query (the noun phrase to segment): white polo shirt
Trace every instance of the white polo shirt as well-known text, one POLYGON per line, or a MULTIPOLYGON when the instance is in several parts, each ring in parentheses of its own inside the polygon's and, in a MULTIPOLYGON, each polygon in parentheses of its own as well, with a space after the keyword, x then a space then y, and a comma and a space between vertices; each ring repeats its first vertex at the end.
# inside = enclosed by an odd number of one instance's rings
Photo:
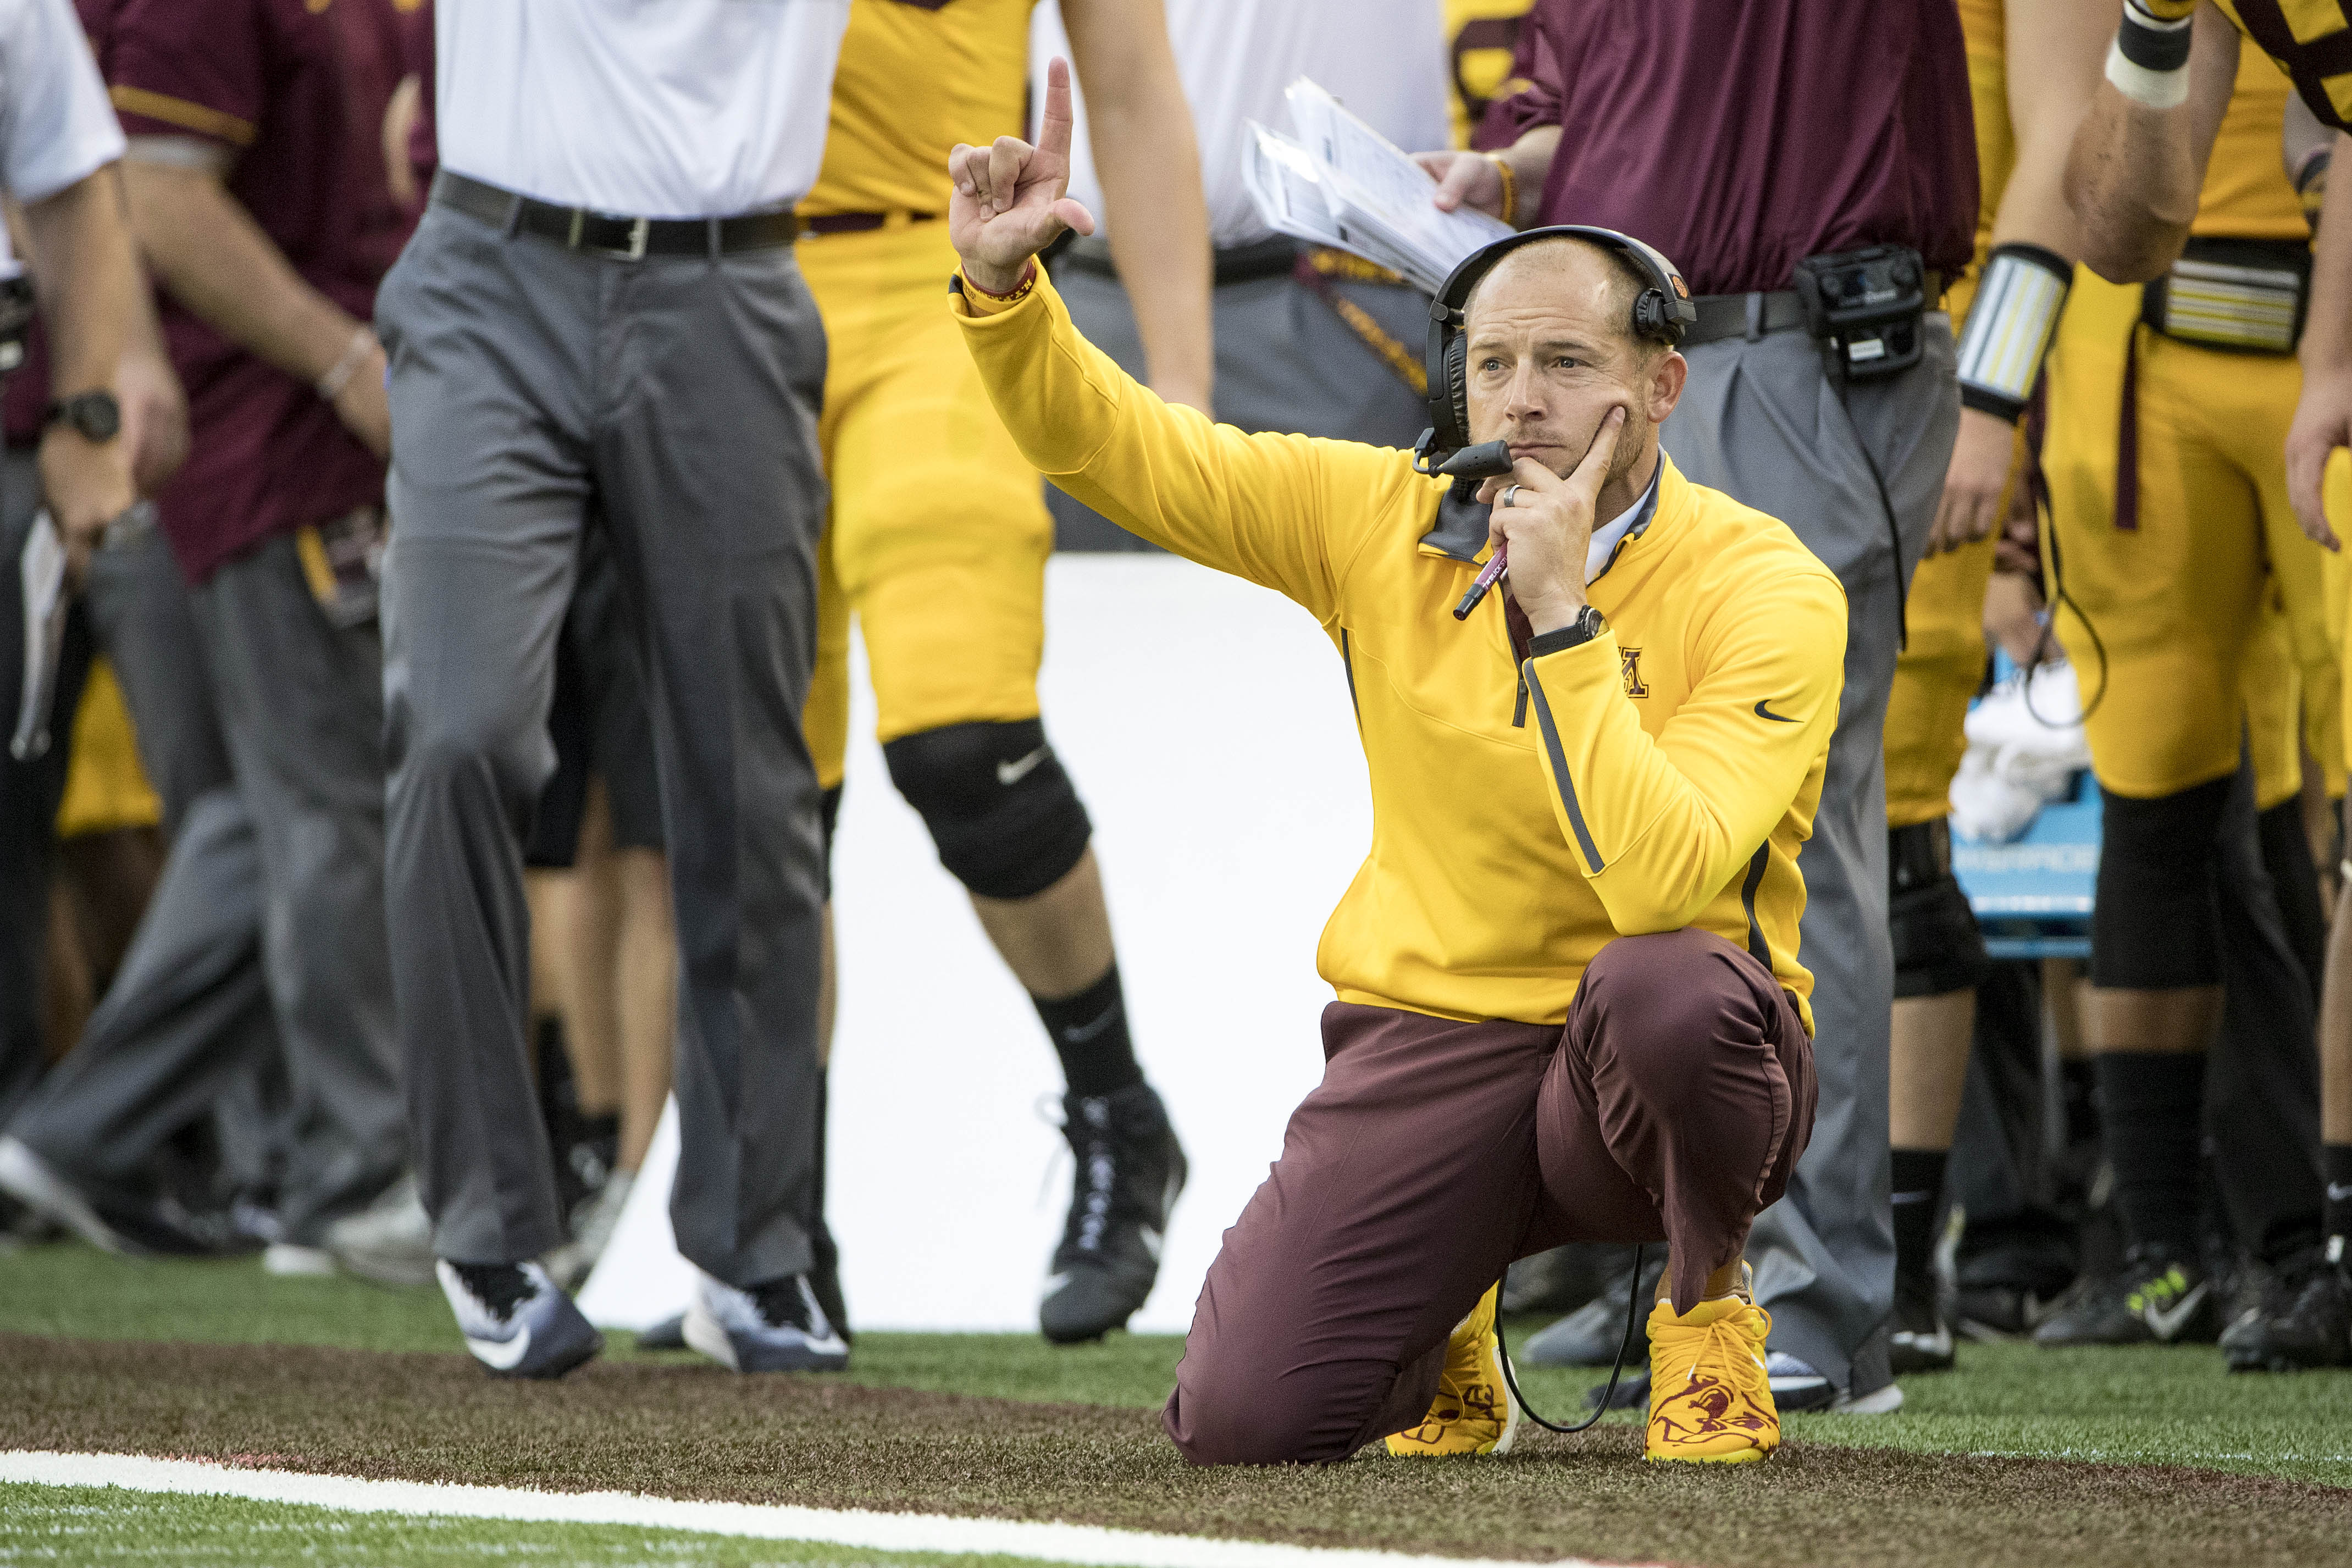
MULTIPOLYGON (((125 141, 70 0, 0 0, 0 185, 22 203, 38 202, 73 185, 122 155, 125 141)), ((0 277, 15 276, 20 269, 11 257, 4 225, 0 226, 0 277)))
POLYGON ((436 126, 441 162, 453 171, 547 201, 628 217, 707 217, 790 207, 812 187, 821 164, 833 76, 850 0, 438 0, 436 18, 436 126))
MULTIPOLYGON (((1166 15, 1178 67, 1193 116, 1213 243, 1223 249, 1269 235, 1242 182, 1245 120, 1286 129, 1285 89, 1300 75, 1309 76, 1341 99, 1348 109, 1408 152, 1451 147, 1446 49, 1441 0, 1167 0, 1166 15)), ((1032 21, 1032 103, 1043 103, 1045 66, 1055 56, 1071 57, 1056 0, 1044 0, 1032 21)), ((1107 223, 1081 91, 1076 92, 1071 194, 1107 223)))

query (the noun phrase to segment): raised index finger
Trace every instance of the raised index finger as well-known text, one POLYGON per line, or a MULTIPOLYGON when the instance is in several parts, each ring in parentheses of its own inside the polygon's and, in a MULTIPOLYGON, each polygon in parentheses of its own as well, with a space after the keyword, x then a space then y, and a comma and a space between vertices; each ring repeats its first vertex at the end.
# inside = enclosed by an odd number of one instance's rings
POLYGON ((1049 61, 1045 98, 1037 145, 1041 151, 1066 159, 1071 146, 1073 121, 1068 64, 1065 58, 1057 56, 1049 61))
POLYGON ((1577 487, 1589 499, 1596 497, 1606 478, 1614 450, 1628 416, 1621 404, 1612 408, 1602 420, 1584 457, 1569 477, 1570 484, 1577 487))

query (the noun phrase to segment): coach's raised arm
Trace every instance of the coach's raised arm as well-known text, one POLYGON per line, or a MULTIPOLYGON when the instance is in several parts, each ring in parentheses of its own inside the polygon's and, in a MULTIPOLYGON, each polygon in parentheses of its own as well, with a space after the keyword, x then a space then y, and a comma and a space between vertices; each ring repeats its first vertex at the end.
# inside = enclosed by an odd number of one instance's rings
POLYGON ((1449 349, 1433 368, 1430 461, 1502 443, 1510 470, 1479 481, 1423 473, 1404 451, 1238 430, 1160 401, 1083 339, 1033 258, 1061 229, 1092 223, 1063 193, 1070 128, 1066 69, 1051 68, 1040 142, 956 149, 950 224, 962 263, 953 306, 995 408, 1028 458, 1060 486, 1150 540, 1286 593, 1318 616, 1344 663, 1375 803, 1371 853, 1323 934, 1318 966, 1339 998, 1324 1017, 1326 1081, 1294 1116, 1283 1156, 1212 1267, 1166 1424, 1196 1462, 1337 1459, 1385 1435, 1395 1452, 1491 1452, 1507 1443, 1515 1409, 1499 1396, 1490 1288, 1511 1259, 1564 1239, 1669 1240, 1671 1299, 1653 1317, 1652 1458, 1760 1458, 1779 1439, 1760 1347, 1768 1319, 1744 1292, 1739 1263, 1750 1220, 1780 1194, 1809 1133, 1814 1098, 1797 853, 1811 831, 1841 688, 1846 609, 1837 580, 1779 522, 1681 477, 1656 440, 1684 386, 1682 280, 1656 251, 1611 230, 1555 228, 1512 236, 1465 262, 1444 289, 1449 349), (1465 593, 1504 544, 1510 573, 1475 608, 1465 593))

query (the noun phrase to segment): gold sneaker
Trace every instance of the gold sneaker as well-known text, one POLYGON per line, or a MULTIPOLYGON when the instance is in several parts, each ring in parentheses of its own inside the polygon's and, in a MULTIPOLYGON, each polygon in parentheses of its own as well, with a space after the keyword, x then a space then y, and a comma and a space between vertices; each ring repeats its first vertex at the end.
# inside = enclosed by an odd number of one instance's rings
POLYGON ((1743 1266, 1743 1281, 1737 1295, 1700 1302, 1679 1317, 1666 1300, 1656 1302, 1649 1320, 1652 1379, 1645 1452, 1648 1460, 1733 1464, 1760 1461, 1780 1444, 1780 1423, 1768 1376, 1765 1346, 1771 1318, 1752 1301, 1752 1277, 1743 1266))
POLYGON ((1389 1454, 1400 1457, 1469 1456, 1507 1453, 1514 1440, 1520 1412, 1504 1377, 1501 1347, 1496 1326, 1500 1284, 1491 1286, 1451 1335, 1440 1387, 1430 1409, 1421 1425, 1386 1438, 1389 1454))

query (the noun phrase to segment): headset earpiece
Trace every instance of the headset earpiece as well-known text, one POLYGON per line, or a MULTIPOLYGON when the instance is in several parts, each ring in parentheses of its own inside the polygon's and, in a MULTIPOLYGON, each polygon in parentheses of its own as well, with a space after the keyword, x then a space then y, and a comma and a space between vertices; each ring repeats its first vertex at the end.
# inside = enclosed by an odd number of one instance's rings
POLYGON ((1633 320, 1636 330, 1640 335, 1654 338, 1666 337, 1668 326, 1664 296, 1655 287, 1643 290, 1633 306, 1633 320))
POLYGON ((1468 444, 1469 422, 1466 381, 1467 335, 1458 329, 1451 333, 1445 352, 1445 373, 1444 384, 1450 393, 1452 422, 1450 437, 1457 446, 1468 444))

